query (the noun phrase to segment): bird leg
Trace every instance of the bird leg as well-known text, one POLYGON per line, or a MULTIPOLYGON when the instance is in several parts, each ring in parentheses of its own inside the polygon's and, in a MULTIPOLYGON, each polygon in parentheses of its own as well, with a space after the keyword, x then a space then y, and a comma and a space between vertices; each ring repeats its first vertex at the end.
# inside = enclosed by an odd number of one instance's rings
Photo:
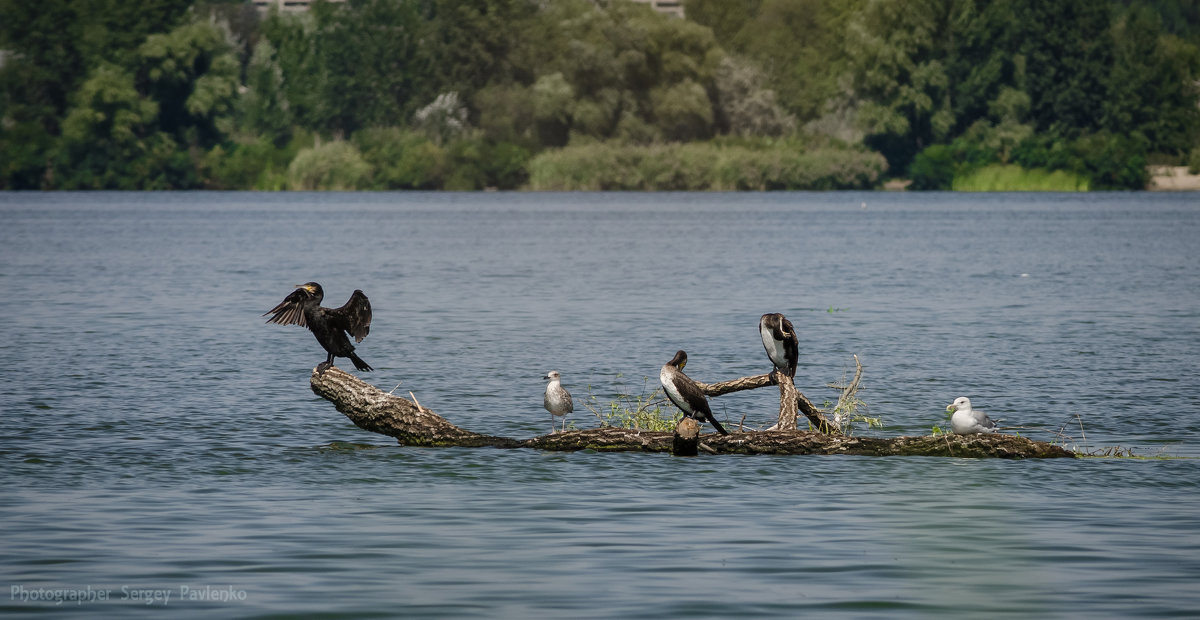
POLYGON ((329 368, 333 366, 334 360, 334 356, 331 352, 328 356, 326 361, 321 363, 317 367, 318 374, 323 375, 329 368))

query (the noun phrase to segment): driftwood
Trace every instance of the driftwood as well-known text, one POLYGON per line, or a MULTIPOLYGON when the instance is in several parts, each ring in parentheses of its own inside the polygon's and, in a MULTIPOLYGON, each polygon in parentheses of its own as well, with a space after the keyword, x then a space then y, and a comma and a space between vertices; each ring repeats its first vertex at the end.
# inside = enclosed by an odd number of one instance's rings
MULTIPOLYGON (((787 399, 787 393, 794 393, 796 405, 799 411, 805 415, 816 429, 822 429, 827 432, 838 427, 833 422, 827 419, 823 412, 819 409, 801 393, 796 390, 790 379, 780 373, 774 372, 768 374, 758 375, 709 384, 699 382, 695 382, 707 396, 718 396, 734 392, 764 387, 775 384, 779 384, 778 380, 781 376, 785 382, 781 388, 781 400, 787 399)), ((792 412, 790 422, 790 428, 784 428, 784 409, 787 405, 782 403, 781 408, 780 421, 771 430, 796 430, 796 414, 792 412)))
MULTIPOLYGON (((552 434, 521 440, 483 435, 463 429, 412 400, 389 394, 334 366, 323 373, 313 372, 310 381, 313 392, 329 401, 360 428, 396 438, 402 445, 519 448, 559 451, 634 451, 672 453, 676 433, 606 427, 552 434)), ((836 454, 886 456, 928 456, 1026 458, 1074 457, 1073 453, 1060 446, 1017 436, 1000 434, 959 436, 953 435, 883 438, 851 437, 805 430, 775 430, 767 431, 701 435, 696 438, 699 450, 711 454, 836 454)), ((763 375, 702 386, 710 396, 773 384, 771 376, 763 375)))

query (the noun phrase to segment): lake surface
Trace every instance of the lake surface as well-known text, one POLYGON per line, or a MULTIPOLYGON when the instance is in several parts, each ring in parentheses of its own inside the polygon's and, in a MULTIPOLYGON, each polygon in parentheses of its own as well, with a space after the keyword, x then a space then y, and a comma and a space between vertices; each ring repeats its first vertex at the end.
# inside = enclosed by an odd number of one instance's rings
MULTIPOLYGON (((664 617, 1197 617, 1200 606, 1200 201, 1195 194, 930 194, 916 193, 628 194, 508 194, 0 193, 1 385, 0 611, 12 616, 105 617, 220 616, 241 617, 659 618, 664 617), (1184 458, 1008 462, 938 458, 702 456, 409 448, 356 427, 308 388, 309 372, 325 355, 307 330, 265 324, 262 315, 302 281, 323 283, 327 305, 339 305, 361 287, 374 304, 372 332, 357 350, 377 371, 361 375, 474 431, 522 438, 548 432, 541 377, 555 368, 576 397, 575 428, 599 425, 583 404, 590 392, 604 407, 618 393, 649 394, 662 364, 685 348, 691 377, 709 382, 769 371, 756 327, 761 313, 782 311, 796 325, 802 346, 796 386, 820 405, 859 356, 865 367, 861 396, 884 425, 857 433, 882 436, 925 434, 946 421, 944 406, 961 395, 1023 434, 1086 450, 1118 446, 1140 455, 1184 458)), ((778 410, 774 388, 712 399, 712 409, 728 427, 765 428, 778 410)))

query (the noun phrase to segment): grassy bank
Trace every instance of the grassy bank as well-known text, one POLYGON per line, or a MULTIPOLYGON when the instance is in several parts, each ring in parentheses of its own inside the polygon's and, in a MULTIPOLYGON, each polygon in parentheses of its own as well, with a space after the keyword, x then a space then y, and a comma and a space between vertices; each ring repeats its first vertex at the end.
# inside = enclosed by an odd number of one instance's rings
POLYGON ((976 192, 995 191, 1062 191, 1066 192, 1089 191, 1088 179, 1063 170, 1049 171, 1041 169, 1028 169, 1015 165, 994 164, 986 166, 968 174, 954 177, 952 185, 953 191, 972 191, 976 192))

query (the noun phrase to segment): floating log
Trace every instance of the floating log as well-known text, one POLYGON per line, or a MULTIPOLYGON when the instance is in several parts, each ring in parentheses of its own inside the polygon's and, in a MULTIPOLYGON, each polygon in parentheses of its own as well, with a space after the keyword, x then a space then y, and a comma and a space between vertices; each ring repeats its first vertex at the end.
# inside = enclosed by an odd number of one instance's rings
MULTIPOLYGON (((590 450, 672 453, 676 433, 607 427, 557 433, 521 440, 483 435, 460 428, 417 402, 387 393, 334 366, 321 373, 313 371, 309 382, 313 392, 329 401, 360 428, 396 438, 402 445, 515 448, 567 451, 590 450)), ((941 456, 979 458, 1046 458, 1075 457, 1074 453, 1058 445, 1007 434, 951 435, 883 438, 851 437, 806 430, 765 431, 701 435, 697 436, 699 449, 712 454, 834 454, 880 456, 941 456)), ((768 375, 702 386, 710 396, 749 388, 730 389, 736 382, 771 385, 774 380, 768 375)))
POLYGON ((336 367, 330 367, 322 374, 315 367, 309 382, 313 392, 331 402, 356 425, 365 430, 394 437, 405 445, 432 446, 476 446, 519 447, 522 443, 515 440, 478 434, 458 427, 439 415, 412 401, 387 393, 336 367))

